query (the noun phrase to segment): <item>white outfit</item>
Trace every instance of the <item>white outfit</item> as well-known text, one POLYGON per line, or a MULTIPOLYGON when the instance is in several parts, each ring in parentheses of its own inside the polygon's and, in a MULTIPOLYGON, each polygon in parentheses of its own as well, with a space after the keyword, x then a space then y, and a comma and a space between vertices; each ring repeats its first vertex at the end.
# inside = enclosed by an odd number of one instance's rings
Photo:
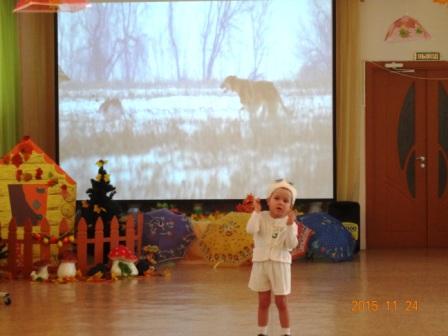
POLYGON ((252 260, 253 264, 248 287, 255 291, 266 291, 271 290, 276 295, 286 295, 290 293, 291 289, 291 256, 290 251, 298 245, 297 235, 298 229, 297 223, 287 226, 287 216, 276 219, 271 217, 269 211, 263 211, 259 213, 253 212, 247 224, 247 232, 252 234, 254 238, 254 247, 252 260))

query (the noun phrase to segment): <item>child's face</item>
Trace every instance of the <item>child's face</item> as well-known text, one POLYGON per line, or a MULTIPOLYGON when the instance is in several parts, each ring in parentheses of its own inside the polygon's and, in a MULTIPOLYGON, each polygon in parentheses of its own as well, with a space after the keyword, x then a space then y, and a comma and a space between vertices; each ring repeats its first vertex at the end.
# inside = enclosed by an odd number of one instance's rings
POLYGON ((282 188, 277 188, 271 195, 267 200, 267 202, 271 217, 276 218, 280 218, 285 217, 288 213, 292 206, 292 196, 290 191, 286 189, 282 188))

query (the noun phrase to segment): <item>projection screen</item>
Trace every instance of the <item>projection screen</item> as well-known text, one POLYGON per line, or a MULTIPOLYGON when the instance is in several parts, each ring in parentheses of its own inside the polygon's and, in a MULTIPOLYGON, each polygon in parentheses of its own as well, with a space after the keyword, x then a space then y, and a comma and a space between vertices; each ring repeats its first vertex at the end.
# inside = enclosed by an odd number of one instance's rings
POLYGON ((333 29, 331 0, 248 0, 244 1, 217 1, 105 2, 93 3, 86 9, 72 13, 59 13, 57 21, 58 109, 58 156, 61 167, 75 179, 78 185, 78 199, 86 199, 91 177, 95 178, 98 168, 95 164, 99 159, 108 160, 105 167, 117 189, 116 200, 203 199, 242 199, 250 192, 264 199, 267 185, 275 178, 285 178, 293 182, 301 199, 325 199, 333 197, 333 29))

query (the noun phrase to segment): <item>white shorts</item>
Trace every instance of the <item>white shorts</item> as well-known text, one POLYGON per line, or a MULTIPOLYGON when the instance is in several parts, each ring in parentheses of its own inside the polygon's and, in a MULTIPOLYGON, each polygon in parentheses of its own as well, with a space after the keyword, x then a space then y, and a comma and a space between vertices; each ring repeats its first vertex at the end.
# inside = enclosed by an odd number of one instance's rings
POLYGON ((271 261, 265 261, 263 262, 253 262, 251 273, 248 286, 251 290, 259 292, 270 291, 275 295, 288 295, 291 291, 291 264, 287 263, 271 261))

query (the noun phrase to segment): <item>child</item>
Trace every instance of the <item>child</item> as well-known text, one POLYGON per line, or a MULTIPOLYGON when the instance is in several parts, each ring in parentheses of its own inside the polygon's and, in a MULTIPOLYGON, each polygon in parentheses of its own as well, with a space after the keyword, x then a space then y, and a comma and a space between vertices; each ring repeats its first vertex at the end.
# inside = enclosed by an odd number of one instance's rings
POLYGON ((282 329, 281 335, 290 336, 290 329, 289 314, 287 304, 287 296, 291 291, 291 256, 290 251, 298 245, 297 234, 298 228, 295 222, 296 214, 292 209, 297 195, 297 191, 292 184, 284 180, 278 180, 269 186, 267 200, 269 211, 261 211, 260 199, 256 199, 254 210, 247 224, 247 232, 254 235, 253 264, 249 282, 249 288, 258 293, 258 318, 259 336, 267 336, 267 331, 269 307, 271 302, 271 291, 274 295, 279 315, 280 324, 282 329))

